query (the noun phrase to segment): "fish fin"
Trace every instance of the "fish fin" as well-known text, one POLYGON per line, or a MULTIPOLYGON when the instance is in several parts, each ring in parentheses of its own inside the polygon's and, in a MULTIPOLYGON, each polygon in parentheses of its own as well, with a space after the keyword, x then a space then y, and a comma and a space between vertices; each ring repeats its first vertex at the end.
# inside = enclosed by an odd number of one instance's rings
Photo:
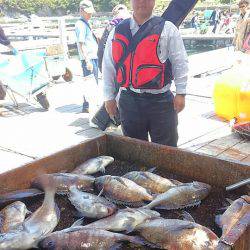
POLYGON ((215 217, 215 221, 218 226, 221 227, 221 215, 216 215, 215 217))
POLYGON ((105 196, 106 199, 111 202, 117 205, 120 205, 128 207, 142 207, 146 204, 145 203, 141 201, 142 202, 138 201, 140 202, 128 202, 114 199, 107 196, 105 196))
POLYGON ((136 236, 127 236, 127 239, 130 243, 138 245, 147 245, 147 243, 142 237, 136 236))
POLYGON ((216 250, 230 250, 233 248, 231 246, 226 244, 226 243, 219 241, 217 247, 216 245, 216 250))
POLYGON ((117 242, 113 244, 109 249, 110 250, 114 250, 121 249, 122 243, 121 242, 117 242))
POLYGON ((177 180, 173 179, 169 179, 173 184, 178 185, 182 185, 183 183, 177 180))
POLYGON ((84 218, 85 217, 83 217, 79 219, 74 222, 70 227, 82 226, 81 225, 83 224, 84 218))
POLYGON ((228 208, 230 206, 225 206, 227 207, 222 207, 217 209, 217 212, 225 212, 228 208))
POLYGON ((105 167, 103 167, 105 166, 101 167, 100 171, 104 174, 105 172, 105 167))
POLYGON ((78 226, 72 227, 72 226, 68 228, 62 230, 62 232, 66 233, 78 231, 84 228, 84 226, 78 226))
POLYGON ((234 201, 228 198, 226 198, 226 201, 231 205, 234 201))
POLYGON ((129 237, 128 240, 130 242, 133 244, 138 245, 146 246, 152 248, 158 248, 156 249, 160 248, 156 245, 147 241, 143 238, 139 236, 126 236, 129 237))
POLYGON ((133 208, 126 206, 126 208, 129 212, 133 212, 134 213, 135 212, 133 208))
POLYGON ((104 191, 104 187, 103 187, 97 196, 98 197, 100 197, 104 191))
POLYGON ((186 211, 182 211, 182 213, 181 214, 184 220, 192 222, 196 222, 195 221, 191 214, 186 211))
POLYGON ((77 210, 73 212, 73 216, 76 218, 80 218, 80 219, 84 217, 82 213, 79 211, 77 210))
POLYGON ((28 216, 32 214, 32 211, 28 210, 27 209, 26 214, 28 216))
MULTIPOLYGON (((166 206, 164 204, 162 205, 155 206, 156 209, 170 210, 177 209, 183 209, 191 207, 199 206, 201 202, 202 201, 198 201, 184 205, 181 205, 177 206, 172 204, 171 206, 171 204, 166 206)), ((147 204, 150 205, 150 204, 151 203, 147 204)), ((150 206, 149 207, 150 209, 150 206)))
POLYGON ((153 167, 147 170, 147 172, 153 173, 153 171, 154 173, 157 168, 155 167, 153 167))
POLYGON ((131 225, 135 222, 135 219, 132 217, 127 217, 125 222, 124 225, 126 229, 125 231, 127 234, 133 231, 134 229, 135 228, 131 225))
POLYGON ((59 207, 58 207, 57 203, 55 203, 55 206, 56 214, 59 222, 61 212, 59 207))
POLYGON ((174 225, 169 227, 169 231, 173 232, 176 231, 174 232, 179 232, 180 230, 189 229, 194 229, 195 227, 194 223, 192 222, 187 222, 187 224, 181 225, 174 225))
POLYGON ((118 176, 116 176, 112 177, 123 185, 127 187, 126 183, 118 176))

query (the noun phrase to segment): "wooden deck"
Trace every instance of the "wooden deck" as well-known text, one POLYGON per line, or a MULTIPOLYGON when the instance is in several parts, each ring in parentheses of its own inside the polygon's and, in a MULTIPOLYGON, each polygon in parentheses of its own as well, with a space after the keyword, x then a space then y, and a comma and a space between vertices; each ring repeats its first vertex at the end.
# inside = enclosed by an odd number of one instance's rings
MULTIPOLYGON (((82 96, 87 87, 83 78, 79 76, 81 72, 80 63, 74 59, 69 63, 74 74, 74 81, 70 83, 65 83, 60 79, 57 84, 51 86, 48 90, 48 96, 51 107, 49 111, 43 111, 34 100, 32 104, 28 103, 22 98, 18 98, 19 103, 19 107, 15 107, 9 99, 0 102, 0 160, 0 173, 7 171, 34 160, 48 155, 102 134, 103 132, 97 129, 91 128, 88 123, 88 113, 81 113, 82 96)), ((179 138, 178 147, 195 152, 209 155, 235 161, 240 161, 250 165, 250 143, 243 139, 237 135, 232 133, 228 124, 225 120, 216 117, 213 111, 212 91, 215 78, 213 75, 199 78, 191 78, 187 89, 186 108, 179 116, 179 138)), ((109 128, 107 132, 109 132, 121 134, 121 129, 109 128)))

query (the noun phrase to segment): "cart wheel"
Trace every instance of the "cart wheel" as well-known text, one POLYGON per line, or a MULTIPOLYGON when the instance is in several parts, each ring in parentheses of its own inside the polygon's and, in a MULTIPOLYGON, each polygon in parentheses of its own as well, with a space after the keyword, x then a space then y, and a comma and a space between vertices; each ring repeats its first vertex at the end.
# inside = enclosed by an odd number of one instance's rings
POLYGON ((38 93, 40 94, 36 95, 37 100, 42 107, 47 110, 49 109, 49 103, 47 97, 45 93, 38 93))
POLYGON ((72 73, 67 67, 64 75, 62 75, 63 79, 67 82, 72 81, 73 77, 72 73))
POLYGON ((56 76, 52 76, 52 79, 56 81, 57 80, 60 78, 60 75, 56 76))

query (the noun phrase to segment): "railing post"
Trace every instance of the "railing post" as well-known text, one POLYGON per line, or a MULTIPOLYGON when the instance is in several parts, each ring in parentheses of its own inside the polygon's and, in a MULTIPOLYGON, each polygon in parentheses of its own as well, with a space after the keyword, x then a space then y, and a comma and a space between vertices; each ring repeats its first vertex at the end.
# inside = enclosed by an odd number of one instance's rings
POLYGON ((65 59, 68 59, 68 51, 67 36, 67 32, 66 28, 65 19, 66 18, 62 17, 58 19, 59 36, 60 40, 60 44, 62 45, 64 52, 65 59))

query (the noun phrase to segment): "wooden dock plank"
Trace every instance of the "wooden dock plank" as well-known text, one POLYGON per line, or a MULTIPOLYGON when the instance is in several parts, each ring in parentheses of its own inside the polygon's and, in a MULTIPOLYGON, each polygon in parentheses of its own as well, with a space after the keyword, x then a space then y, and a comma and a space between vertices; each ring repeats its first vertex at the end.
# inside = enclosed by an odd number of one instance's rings
POLYGON ((250 155, 250 143, 246 141, 242 141, 232 147, 226 150, 218 156, 220 157, 218 158, 228 159, 232 159, 242 161, 246 160, 250 155))
POLYGON ((13 152, 4 150, 0 148, 0 160, 1 158, 0 165, 0 174, 10 170, 16 168, 29 162, 32 162, 34 159, 23 155, 17 154, 13 152))

